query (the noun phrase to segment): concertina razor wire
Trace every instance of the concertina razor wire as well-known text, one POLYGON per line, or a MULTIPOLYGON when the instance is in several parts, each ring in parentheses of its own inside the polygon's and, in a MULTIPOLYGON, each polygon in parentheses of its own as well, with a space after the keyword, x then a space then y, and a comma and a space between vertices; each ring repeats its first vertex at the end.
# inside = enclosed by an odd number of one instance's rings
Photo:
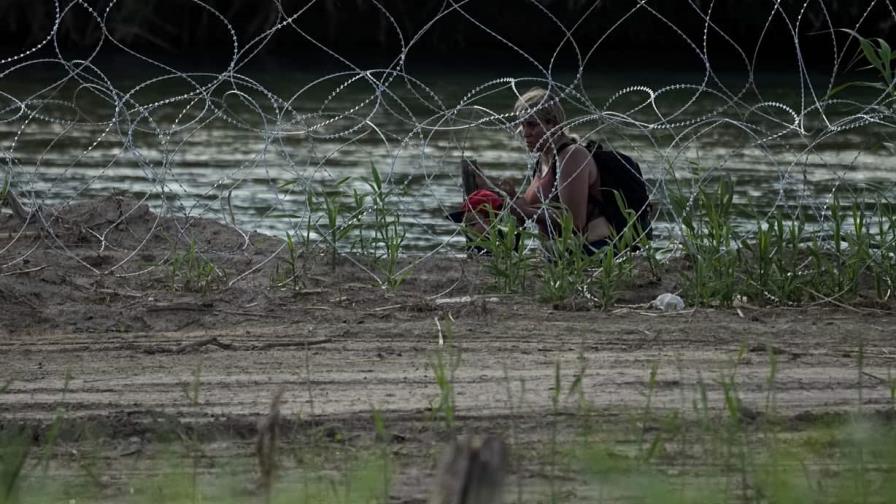
MULTIPOLYGON (((520 118, 511 113, 515 100, 530 87, 541 86, 559 95, 569 120, 563 125, 582 138, 595 138, 639 160, 659 211, 654 214, 654 242, 673 253, 683 236, 683 220, 701 187, 712 187, 720 177, 737 178, 733 203, 752 215, 735 223, 749 237, 756 222, 780 210, 805 214, 819 235, 829 234, 830 208, 837 194, 860 195, 871 186, 883 199, 893 194, 894 77, 861 74, 869 85, 854 93, 840 85, 853 80, 863 64, 861 32, 896 20, 890 0, 865 2, 855 23, 838 27, 823 2, 766 2, 767 22, 759 25, 750 45, 739 44, 718 24, 713 2, 681 1, 685 13, 669 20, 661 2, 635 1, 585 46, 580 35, 602 3, 581 6, 578 22, 568 23, 552 13, 551 2, 519 0, 520 7, 536 11, 552 35, 538 41, 546 50, 531 55, 514 38, 473 15, 466 1, 448 0, 415 32, 409 32, 384 3, 366 2, 397 49, 378 56, 383 63, 366 67, 308 35, 306 9, 271 1, 268 26, 249 39, 240 39, 232 16, 198 0, 189 4, 231 37, 227 61, 202 70, 132 47, 119 18, 114 28, 106 26, 126 2, 48 1, 48 31, 17 53, 0 55, 0 153, 8 189, 5 240, 0 245, 0 273, 19 267, 30 250, 14 244, 38 228, 48 242, 95 273, 134 275, 151 268, 137 267, 142 250, 157 238, 183 246, 194 242, 198 252, 237 252, 249 244, 252 230, 278 237, 304 237, 306 247, 332 249, 380 283, 383 276, 359 256, 355 235, 370 239, 372 222, 386 208, 399 236, 404 272, 431 255, 463 253, 464 233, 444 216, 458 208, 462 199, 459 160, 472 156, 494 177, 517 176, 521 188, 534 162, 519 138, 520 118), (491 38, 507 67, 458 72, 412 64, 418 44, 435 26, 460 23, 491 38), (608 72, 604 44, 618 31, 646 16, 686 50, 684 72, 672 71, 655 58, 638 64, 640 71, 608 72), (300 40, 325 58, 323 64, 266 70, 252 65, 274 37, 300 40), (67 51, 59 41, 61 30, 76 18, 100 28, 87 50, 67 51), (83 210, 82 203, 115 195, 117 211, 79 224, 75 241, 65 219, 83 210), (197 241, 191 232, 202 219, 214 220, 242 237, 226 245, 197 241), (786 32, 786 67, 766 71, 767 39, 774 30, 786 32), (84 245, 98 253, 113 247, 124 253, 110 264, 96 265, 72 251, 84 245), (804 57, 807 45, 826 44, 824 64, 809 65, 804 57), (147 225, 129 228, 129 240, 110 239, 139 214, 147 225), (669 205, 670 190, 686 195, 690 206, 669 205)), ((231 286, 260 265, 254 264, 228 280, 231 286)), ((285 253, 285 240, 270 257, 285 253)))

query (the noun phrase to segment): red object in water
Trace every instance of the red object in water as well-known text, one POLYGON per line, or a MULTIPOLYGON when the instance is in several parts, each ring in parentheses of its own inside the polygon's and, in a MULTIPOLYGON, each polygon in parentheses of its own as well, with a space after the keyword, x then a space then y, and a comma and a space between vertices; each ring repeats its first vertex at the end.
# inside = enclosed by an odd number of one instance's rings
POLYGON ((482 208, 485 207, 489 207, 494 211, 500 211, 505 201, 497 194, 492 191, 485 189, 479 189, 469 195, 463 205, 463 209, 466 211, 477 211, 484 210, 488 211, 488 208, 482 208))

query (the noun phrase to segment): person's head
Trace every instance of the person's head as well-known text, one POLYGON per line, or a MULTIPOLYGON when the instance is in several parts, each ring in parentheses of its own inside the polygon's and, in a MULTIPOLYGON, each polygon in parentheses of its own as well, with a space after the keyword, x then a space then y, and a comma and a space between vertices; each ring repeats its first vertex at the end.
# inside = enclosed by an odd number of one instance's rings
POLYGON ((564 131, 560 127, 566 120, 566 116, 558 98, 547 90, 536 87, 521 95, 514 107, 514 112, 521 121, 520 131, 530 151, 543 149, 548 142, 544 137, 548 134, 555 136, 564 131))

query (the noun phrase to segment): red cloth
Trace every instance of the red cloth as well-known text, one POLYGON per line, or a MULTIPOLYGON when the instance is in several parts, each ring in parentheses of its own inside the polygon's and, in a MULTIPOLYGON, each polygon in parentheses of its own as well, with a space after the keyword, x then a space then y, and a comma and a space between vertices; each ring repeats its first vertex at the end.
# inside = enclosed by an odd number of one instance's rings
POLYGON ((482 210, 488 211, 489 207, 496 212, 502 209, 504 201, 500 196, 492 191, 485 189, 478 189, 469 195, 463 206, 463 210, 476 212, 482 210))

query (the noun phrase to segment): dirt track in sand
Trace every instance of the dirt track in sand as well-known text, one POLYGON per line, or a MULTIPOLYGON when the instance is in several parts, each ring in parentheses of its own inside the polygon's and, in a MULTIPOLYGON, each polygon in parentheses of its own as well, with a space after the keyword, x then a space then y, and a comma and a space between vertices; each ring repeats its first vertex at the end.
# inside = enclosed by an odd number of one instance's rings
MULTIPOLYGON (((285 386, 283 417, 336 426, 350 438, 370 435, 372 409, 380 410, 391 427, 403 433, 404 453, 424 464, 405 464, 397 492, 416 502, 424 495, 433 442, 430 406, 439 394, 430 364, 440 334, 451 337, 462 358, 454 380, 462 431, 505 431, 512 423, 523 438, 545 439, 556 365, 560 363, 563 386, 567 388, 584 364, 583 396, 607 423, 628 421, 626 415, 644 406, 650 367, 659 366, 653 406, 690 411, 700 383, 707 387, 710 407, 723 408, 720 380, 736 367, 738 390, 746 408, 762 412, 767 405, 771 347, 779 360, 774 383, 776 411, 799 419, 856 409, 860 396, 866 411, 891 409, 889 378, 896 359, 896 341, 892 337, 896 313, 822 306, 794 309, 689 309, 679 313, 649 311, 645 303, 674 285, 638 278, 615 310, 604 312, 582 304, 579 311, 535 302, 529 295, 497 296, 483 294, 489 281, 482 260, 433 256, 417 264, 411 277, 394 293, 379 288, 371 275, 349 260, 332 266, 327 257, 309 257, 299 290, 271 288, 272 273, 283 257, 282 242, 264 235, 246 234, 211 221, 158 218, 144 206, 114 197, 78 205, 49 219, 53 233, 36 224, 24 228, 6 213, 0 219, 0 388, 0 424, 47 425, 62 408, 70 425, 91 424, 108 439, 151 444, 158 431, 189 424, 212 438, 230 440, 237 453, 251 453, 246 444, 276 389, 285 386), (206 294, 173 289, 168 264, 172 244, 192 242, 227 275, 206 294), (198 370, 199 395, 195 405, 189 395, 198 370), (863 346, 863 368, 859 369, 859 340, 863 346), (214 345, 194 345, 214 337, 214 345)), ((574 411, 578 398, 564 395, 560 408, 574 411)), ((121 448, 115 446, 108 458, 111 472, 121 448)))
MULTIPOLYGON (((704 310, 677 314, 562 312, 498 300, 486 303, 486 316, 457 316, 453 331, 463 359, 455 377, 458 413, 469 417, 509 415, 508 384, 518 394, 520 380, 525 381, 524 411, 535 416, 549 410, 555 363, 560 362, 564 382, 568 384, 585 358, 585 398, 599 411, 616 411, 643 405, 649 368, 655 362, 659 367, 655 406, 689 407, 701 376, 709 390, 711 404, 721 406, 719 378, 730 374, 741 348, 747 350, 738 361, 737 382, 746 407, 764 410, 770 368, 767 344, 773 345, 780 361, 775 383, 777 409, 783 413, 839 411, 856 407, 861 376, 865 407, 889 407, 888 371, 896 358, 892 337, 893 316, 843 313, 824 310, 765 310, 740 317, 736 312, 704 310), (860 375, 856 339, 860 334, 864 339, 864 369, 860 375)), ((254 418, 266 413, 271 393, 281 385, 286 387, 285 414, 320 415, 332 420, 357 416, 368 417, 373 407, 391 415, 426 418, 425 410, 438 393, 428 362, 437 347, 438 330, 432 314, 399 314, 345 322, 337 320, 275 326, 165 333, 23 333, 6 336, 0 346, 4 359, 0 382, 12 381, 0 404, 0 418, 48 422, 61 405, 70 417, 126 416, 135 422, 161 414, 214 423, 215 418, 254 418), (200 385, 199 405, 192 406, 183 389, 193 383, 198 368, 200 385), (213 337, 229 350, 210 345, 177 353, 183 344, 213 337)))

